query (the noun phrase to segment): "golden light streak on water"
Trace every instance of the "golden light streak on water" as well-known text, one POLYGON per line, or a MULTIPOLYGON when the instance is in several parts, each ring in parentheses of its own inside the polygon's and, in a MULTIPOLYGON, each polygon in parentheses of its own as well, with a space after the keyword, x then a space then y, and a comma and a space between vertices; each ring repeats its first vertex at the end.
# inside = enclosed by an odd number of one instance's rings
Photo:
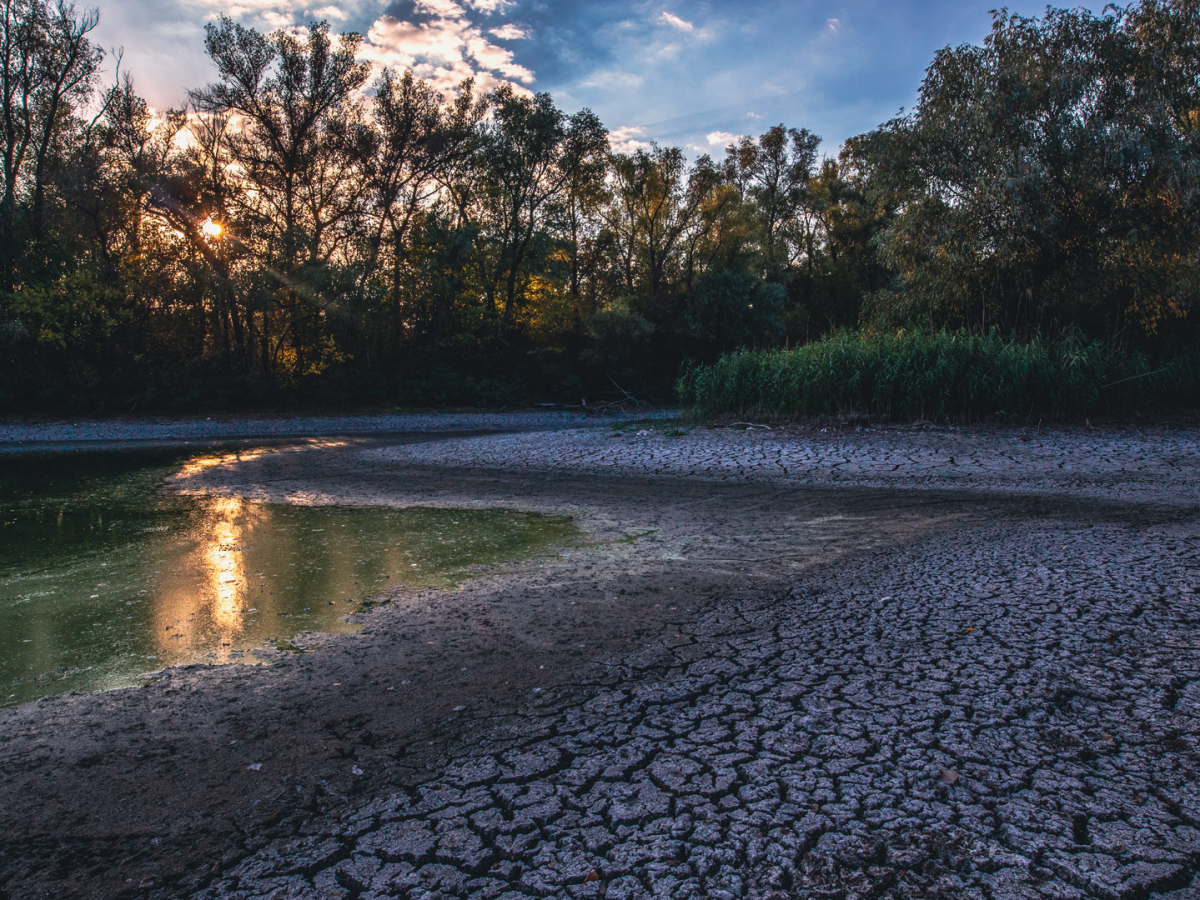
POLYGON ((261 448, 233 453, 199 457, 188 461, 182 465, 172 480, 177 481, 184 480, 203 473, 217 467, 234 465, 242 461, 251 461, 259 458, 272 451, 266 448, 261 448))
POLYGON ((205 501, 202 517, 194 532, 197 543, 194 551, 186 556, 183 565, 166 579, 170 585, 157 605, 159 624, 156 631, 160 653, 173 657, 183 651, 216 644, 215 654, 218 662, 229 657, 228 648, 244 629, 245 619, 251 609, 244 555, 245 544, 264 513, 255 504, 238 497, 212 497, 205 501))
POLYGON ((209 617, 223 640, 229 640, 241 629, 246 578, 243 563, 243 530, 249 531, 253 528, 254 508, 240 498, 215 498, 211 503, 205 528, 205 537, 201 549, 205 562, 210 606, 209 617))
POLYGON ((178 470, 168 481, 171 486, 182 493, 208 493, 207 487, 202 487, 195 491, 186 483, 215 469, 231 469, 242 463, 252 462, 272 454, 284 454, 300 452, 315 449, 334 449, 347 447, 351 442, 344 440, 319 440, 311 439, 295 445, 283 447, 268 447, 242 450, 234 452, 197 457, 182 464, 178 470))

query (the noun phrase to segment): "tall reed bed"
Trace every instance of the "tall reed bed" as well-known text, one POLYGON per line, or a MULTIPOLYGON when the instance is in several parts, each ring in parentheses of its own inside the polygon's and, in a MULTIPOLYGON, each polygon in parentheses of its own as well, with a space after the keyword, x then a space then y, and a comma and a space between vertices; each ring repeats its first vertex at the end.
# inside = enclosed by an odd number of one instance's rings
POLYGON ((959 333, 901 332, 878 334, 842 333, 789 350, 746 351, 725 355, 715 364, 688 371, 677 385, 683 405, 695 415, 868 416, 899 420, 1026 420, 1032 418, 1068 419, 1100 414, 1121 414, 1153 407, 1195 407, 1200 405, 1200 355, 1194 352, 1157 363, 1138 353, 1116 352, 1100 343, 1074 340, 1020 342, 999 337, 959 333))

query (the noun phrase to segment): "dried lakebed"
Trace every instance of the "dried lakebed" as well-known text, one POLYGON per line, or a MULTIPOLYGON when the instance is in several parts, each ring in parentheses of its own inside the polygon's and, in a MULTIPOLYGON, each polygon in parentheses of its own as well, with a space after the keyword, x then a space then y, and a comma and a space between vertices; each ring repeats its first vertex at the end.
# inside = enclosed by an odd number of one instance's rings
POLYGON ((175 489, 277 502, 508 507, 573 516, 589 540, 538 562, 488 574, 451 592, 399 590, 367 616, 361 636, 311 636, 314 653, 283 654, 267 669, 179 669, 144 689, 57 698, 0 712, 0 891, 11 897, 918 897, 1194 898, 1200 850, 1200 623, 1197 508, 1200 462, 1196 431, 879 430, 850 434, 665 430, 650 426, 458 439, 419 445, 280 450, 176 479, 175 489))

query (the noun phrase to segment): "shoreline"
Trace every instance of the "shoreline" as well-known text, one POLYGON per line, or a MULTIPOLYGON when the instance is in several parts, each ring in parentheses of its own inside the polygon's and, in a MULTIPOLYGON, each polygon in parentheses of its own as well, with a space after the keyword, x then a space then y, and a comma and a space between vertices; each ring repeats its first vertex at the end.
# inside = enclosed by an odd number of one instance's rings
POLYGON ((627 414, 534 410, 505 412, 451 411, 382 414, 245 416, 117 417, 110 419, 62 419, 40 422, 0 421, 0 451, 52 449, 62 445, 82 446, 109 444, 119 448, 126 443, 159 442, 163 447, 195 441, 293 441, 313 437, 354 436, 385 436, 458 432, 490 432, 584 427, 622 419, 655 418, 678 414, 666 409, 627 414))

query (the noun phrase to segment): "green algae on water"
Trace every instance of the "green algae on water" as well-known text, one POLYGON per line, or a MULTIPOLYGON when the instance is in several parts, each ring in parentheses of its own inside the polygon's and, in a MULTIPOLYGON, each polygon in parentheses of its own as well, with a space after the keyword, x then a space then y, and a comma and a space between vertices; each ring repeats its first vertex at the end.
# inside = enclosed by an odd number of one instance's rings
POLYGON ((136 683, 138 677, 172 664, 254 661, 245 651, 268 644, 291 648, 291 638, 304 631, 340 632, 355 630, 344 618, 393 585, 448 587, 477 567, 519 558, 570 541, 578 532, 569 518, 502 509, 312 507, 252 502, 239 497, 189 497, 160 492, 161 481, 187 459, 177 451, 127 452, 5 459, 0 476, 0 707, 72 689, 103 689, 136 683))

